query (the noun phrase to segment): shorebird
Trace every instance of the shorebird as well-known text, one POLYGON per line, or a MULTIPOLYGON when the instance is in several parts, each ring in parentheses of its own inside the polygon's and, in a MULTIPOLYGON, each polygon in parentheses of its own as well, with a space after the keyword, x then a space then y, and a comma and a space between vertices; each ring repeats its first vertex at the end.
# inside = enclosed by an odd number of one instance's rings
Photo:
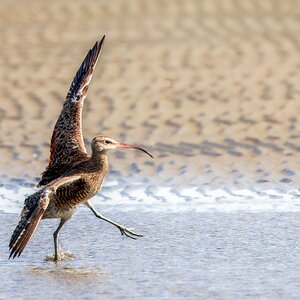
POLYGON ((54 239, 54 260, 58 261, 60 257, 58 240, 59 232, 63 226, 73 215, 77 205, 84 204, 92 211, 95 216, 115 226, 120 230, 121 234, 134 239, 143 236, 105 217, 96 210, 90 200, 98 191, 108 170, 108 151, 118 148, 127 149, 138 149, 153 157, 148 151, 140 147, 119 142, 109 136, 99 135, 93 138, 91 145, 92 155, 88 155, 83 141, 82 128, 82 110, 92 76, 104 42, 104 37, 90 49, 75 76, 69 90, 61 113, 54 128, 51 141, 49 163, 45 170, 39 183, 40 189, 25 199, 24 206, 18 223, 13 233, 9 244, 10 252, 9 258, 19 257, 34 233, 41 219, 54 218, 59 218, 60 222, 53 235, 54 239))

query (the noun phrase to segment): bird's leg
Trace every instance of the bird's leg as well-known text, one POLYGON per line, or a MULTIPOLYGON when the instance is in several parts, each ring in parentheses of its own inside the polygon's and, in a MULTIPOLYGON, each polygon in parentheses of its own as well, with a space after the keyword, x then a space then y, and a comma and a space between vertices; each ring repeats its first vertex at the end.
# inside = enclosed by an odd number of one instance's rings
POLYGON ((55 252, 54 257, 54 261, 56 261, 57 263, 58 259, 59 245, 58 241, 59 233, 60 230, 68 219, 61 219, 61 220, 58 227, 54 233, 53 232, 54 242, 54 248, 55 252))
POLYGON ((91 210, 97 218, 101 219, 115 226, 120 230, 121 234, 133 239, 136 239, 137 237, 141 237, 143 236, 136 233, 128 228, 124 227, 124 226, 117 223, 105 217, 97 211, 89 200, 85 202, 85 204, 86 206, 91 209, 91 210))

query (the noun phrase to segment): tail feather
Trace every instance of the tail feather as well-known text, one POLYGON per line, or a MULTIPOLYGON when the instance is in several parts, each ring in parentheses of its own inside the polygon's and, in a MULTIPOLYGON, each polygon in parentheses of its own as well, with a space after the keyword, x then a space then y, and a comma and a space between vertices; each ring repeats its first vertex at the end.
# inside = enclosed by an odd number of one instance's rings
POLYGON ((9 244, 10 254, 9 258, 15 258, 16 256, 20 256, 24 249, 27 244, 34 233, 48 205, 49 201, 48 194, 43 191, 38 191, 38 192, 28 197, 25 201, 25 206, 22 211, 19 222, 13 234, 9 244))

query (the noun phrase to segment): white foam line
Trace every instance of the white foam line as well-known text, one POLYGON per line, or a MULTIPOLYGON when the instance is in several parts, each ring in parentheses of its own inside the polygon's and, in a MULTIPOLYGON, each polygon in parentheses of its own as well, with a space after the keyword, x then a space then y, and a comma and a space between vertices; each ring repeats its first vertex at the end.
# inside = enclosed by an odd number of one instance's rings
MULTIPOLYGON (((258 192, 252 190, 244 189, 226 191, 222 189, 208 190, 203 193, 198 192, 197 187, 185 188, 181 188, 177 187, 175 192, 173 187, 156 187, 150 190, 150 196, 143 184, 136 184, 125 189, 116 182, 111 182, 105 185, 109 188, 93 198, 93 203, 97 205, 106 206, 115 209, 119 208, 123 210, 133 210, 170 211, 185 211, 212 212, 216 211, 221 212, 234 212, 238 211, 257 212, 264 212, 268 211, 279 212, 300 212, 299 190, 291 190, 284 192, 270 189, 258 192)), ((0 211, 8 213, 19 213, 22 207, 26 195, 33 193, 37 189, 22 187, 16 190, 0 187, 0 211)))

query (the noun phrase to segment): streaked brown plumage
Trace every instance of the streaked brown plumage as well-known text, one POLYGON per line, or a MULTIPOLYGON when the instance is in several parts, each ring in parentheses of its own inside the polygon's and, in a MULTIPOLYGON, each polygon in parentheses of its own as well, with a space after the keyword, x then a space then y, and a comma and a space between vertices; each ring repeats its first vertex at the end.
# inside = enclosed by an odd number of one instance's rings
POLYGON ((55 254, 54 259, 58 261, 58 234, 64 223, 71 218, 77 205, 82 203, 91 209, 95 216, 116 226, 121 232, 121 234, 133 238, 141 236, 129 229, 105 217, 96 211, 89 199, 93 197, 101 187, 104 178, 108 170, 108 162, 107 151, 117 148, 131 148, 140 150, 146 153, 152 157, 151 154, 142 148, 128 144, 120 143, 108 136, 99 135, 94 138, 91 144, 93 155, 89 156, 84 145, 82 133, 82 110, 84 101, 86 97, 90 81, 102 47, 105 37, 104 35, 100 42, 96 42, 93 48, 89 50, 72 83, 61 113, 56 123, 51 140, 49 165, 47 167, 39 183, 40 189, 36 192, 25 199, 24 206, 17 226, 12 236, 9 244, 10 252, 10 257, 14 258, 20 256, 36 229, 41 219, 50 218, 61 218, 60 224, 54 233, 54 242, 55 254))

